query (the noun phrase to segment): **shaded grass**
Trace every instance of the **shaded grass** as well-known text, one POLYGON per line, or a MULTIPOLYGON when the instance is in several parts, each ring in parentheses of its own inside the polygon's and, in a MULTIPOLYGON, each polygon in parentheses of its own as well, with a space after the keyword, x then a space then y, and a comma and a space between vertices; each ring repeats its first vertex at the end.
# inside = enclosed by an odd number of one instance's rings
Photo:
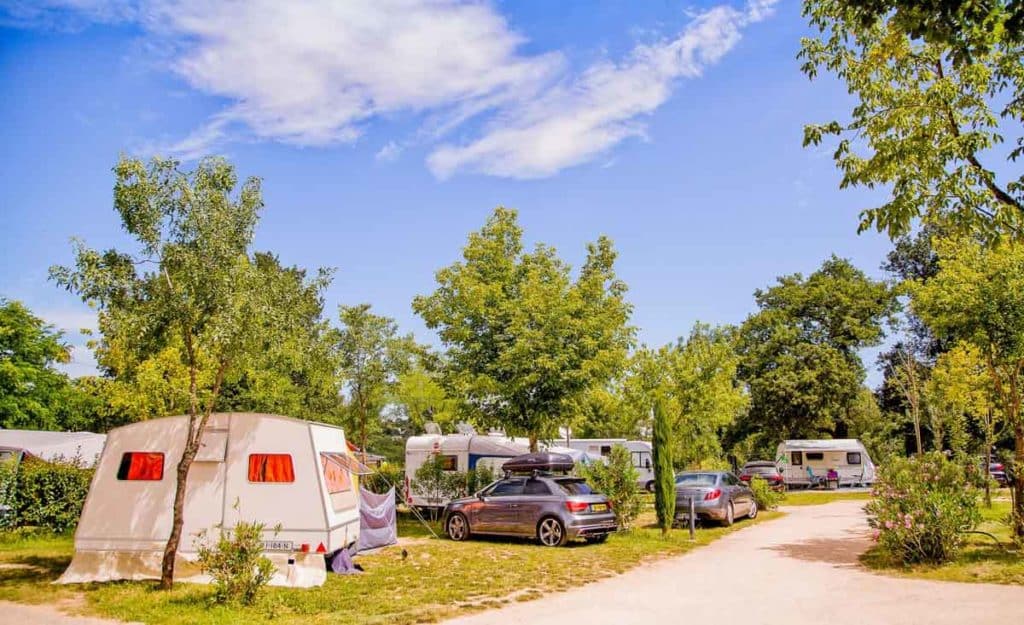
POLYGON ((687 531, 674 530, 665 539, 654 525, 653 513, 644 512, 633 531, 615 535, 602 545, 573 544, 562 548, 544 548, 525 540, 483 539, 459 543, 429 538, 429 532, 414 520, 402 516, 399 531, 404 544, 356 558, 367 572, 351 576, 329 575, 324 587, 309 589, 268 588, 253 607, 212 605, 210 587, 179 583, 172 592, 156 592, 152 583, 130 582, 68 586, 50 586, 70 560, 72 549, 71 537, 40 537, 0 545, 0 599, 34 603, 61 603, 76 612, 148 623, 196 624, 247 623, 404 625, 436 621, 463 613, 534 599, 547 593, 564 590, 617 574, 652 560, 680 554, 761 521, 779 517, 779 512, 765 512, 755 521, 742 520, 731 528, 699 528, 694 542, 689 541, 687 531))
POLYGON ((908 566, 894 560, 877 544, 861 557, 861 562, 872 571, 898 576, 947 581, 1024 585, 1024 555, 1021 551, 1012 549, 1009 525, 1004 522, 1010 511, 1010 503, 1007 498, 994 500, 992 508, 981 508, 983 521, 978 529, 992 534, 1001 541, 999 546, 989 537, 978 534, 969 534, 966 545, 955 561, 941 565, 916 565, 908 566))

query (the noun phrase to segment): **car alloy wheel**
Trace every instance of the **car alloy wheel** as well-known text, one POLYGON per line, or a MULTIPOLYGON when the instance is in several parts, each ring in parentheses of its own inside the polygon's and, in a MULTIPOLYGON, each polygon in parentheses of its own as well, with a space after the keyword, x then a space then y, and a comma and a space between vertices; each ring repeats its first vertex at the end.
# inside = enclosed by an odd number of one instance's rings
POLYGON ((726 511, 726 515, 723 524, 727 527, 732 526, 734 522, 734 507, 732 502, 727 504, 726 511))
POLYGON ((750 509, 748 516, 751 519, 755 519, 758 513, 758 507, 756 501, 752 500, 751 502, 750 509))
POLYGON ((538 529, 538 538, 543 545, 553 547, 561 545, 564 540, 565 536, 563 525, 557 518, 551 517, 547 517, 540 522, 538 529))
POLYGON ((466 518, 461 513, 454 513, 449 517, 446 527, 448 537, 454 541, 461 541, 466 539, 469 534, 468 524, 466 518))

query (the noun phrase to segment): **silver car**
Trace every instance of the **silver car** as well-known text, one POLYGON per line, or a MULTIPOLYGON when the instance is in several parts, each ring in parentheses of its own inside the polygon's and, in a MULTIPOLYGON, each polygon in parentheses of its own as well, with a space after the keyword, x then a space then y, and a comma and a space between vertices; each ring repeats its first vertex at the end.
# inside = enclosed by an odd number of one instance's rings
POLYGON ((453 501, 448 504, 442 517, 444 530, 449 538, 456 541, 467 540, 472 534, 480 534, 534 537, 544 546, 557 546, 581 537, 590 542, 603 542, 609 534, 617 530, 616 520, 608 500, 604 495, 594 492, 582 478, 545 475, 532 476, 512 476, 496 481, 474 496, 453 501))
POLYGON ((694 501, 694 511, 697 518, 715 520, 729 527, 739 515, 754 519, 758 512, 757 503, 750 488, 729 472, 710 471, 708 472, 687 472, 676 475, 676 503, 675 516, 678 521, 684 521, 688 519, 690 499, 694 501))

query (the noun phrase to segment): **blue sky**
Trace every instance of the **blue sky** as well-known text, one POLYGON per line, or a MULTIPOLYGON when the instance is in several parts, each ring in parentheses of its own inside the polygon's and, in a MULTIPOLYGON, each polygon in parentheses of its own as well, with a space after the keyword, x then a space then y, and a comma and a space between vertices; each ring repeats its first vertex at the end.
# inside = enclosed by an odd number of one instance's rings
MULTIPOLYGON (((628 283, 641 340, 660 345, 686 333, 694 322, 737 323, 754 309, 753 292, 782 274, 812 271, 834 252, 874 275, 890 244, 881 234, 856 234, 858 212, 873 201, 867 191, 841 190, 828 150, 801 148, 802 124, 843 117, 852 105, 842 86, 826 77, 811 83, 800 72, 796 54, 806 29, 796 1, 744 0, 617 2, 414 2, 410 0, 209 3, 192 0, 0 0, 0 115, 4 130, 0 165, 0 295, 21 300, 83 344, 75 329, 92 323, 88 309, 45 279, 50 264, 69 262, 72 235, 98 248, 125 244, 111 203, 112 167, 119 154, 227 155, 242 174, 263 177, 266 206, 255 247, 277 253, 286 264, 339 269, 327 296, 328 313, 341 303, 368 302, 423 340, 434 340, 410 308, 412 296, 432 291, 434 271, 456 259, 468 232, 478 228, 497 204, 518 208, 528 242, 545 241, 578 267, 586 243, 605 233, 617 243, 619 275, 628 283)), ((72 373, 91 371, 91 357, 77 348, 72 373)))

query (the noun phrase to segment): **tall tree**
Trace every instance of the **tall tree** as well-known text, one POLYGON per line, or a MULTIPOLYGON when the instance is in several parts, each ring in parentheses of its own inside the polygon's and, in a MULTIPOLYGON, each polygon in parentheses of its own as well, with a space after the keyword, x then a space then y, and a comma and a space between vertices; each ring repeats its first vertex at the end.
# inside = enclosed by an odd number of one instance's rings
POLYGON ((415 297, 413 307, 431 329, 437 329, 447 352, 442 376, 454 396, 464 397, 480 420, 529 437, 531 449, 536 450, 538 438, 553 435, 557 426, 566 422, 572 405, 586 390, 605 383, 621 368, 634 332, 628 324, 631 307, 625 300, 626 285, 614 275, 615 252, 609 239, 602 237, 587 246, 588 254, 576 280, 571 278, 569 265, 559 259, 554 248, 539 243, 531 253, 523 251, 522 234, 515 210, 497 208, 480 231, 472 233, 463 251, 463 259, 437 272, 438 287, 431 295, 415 297))
MULTIPOLYGON (((912 307, 935 331, 945 333, 975 347, 984 360, 995 393, 998 410, 1014 434, 1015 448, 1014 467, 1024 467, 1024 413, 1021 406, 1024 401, 1024 244, 1005 241, 992 248, 986 248, 969 239, 944 239, 935 244, 940 257, 940 272, 935 278, 912 288, 912 307)), ((1024 538, 1024 480, 1017 479, 1014 486, 1013 531, 1018 538, 1024 538)))
MULTIPOLYGON (((256 358, 268 337, 289 336, 301 321, 294 316, 305 293, 293 281, 268 279, 249 252, 262 203, 260 180, 249 177, 235 193, 238 180, 234 168, 222 158, 202 159, 194 171, 182 171, 175 160, 155 158, 148 163, 124 156, 115 167, 114 205, 124 228, 138 245, 131 253, 109 250, 101 252, 77 243, 75 267, 52 267, 51 277, 98 309, 104 350, 117 352, 118 374, 132 376, 155 355, 165 358, 169 368, 184 372, 187 382, 182 392, 189 422, 182 454, 177 464, 172 528, 164 550, 160 587, 168 590, 173 584, 176 556, 181 536, 187 479, 208 422, 227 379, 256 358)), ((313 282, 323 285, 328 278, 322 271, 313 282)))
POLYGON ((444 429, 449 429, 454 426, 458 416, 458 402, 449 396, 434 373, 418 362, 400 374, 391 394, 391 402, 399 409, 401 416, 418 429, 422 429, 425 423, 434 422, 444 429))
POLYGON ((667 535, 673 524, 675 515, 675 473, 672 453, 673 445, 670 417, 667 413, 661 400, 656 398, 654 405, 653 431, 652 442, 655 477, 655 506, 658 523, 663 535, 667 535))
MULTIPOLYGON (((927 34, 940 25, 925 9, 886 10, 887 0, 871 3, 882 10, 862 12, 852 0, 805 0, 804 12, 819 35, 802 40, 803 71, 813 79, 822 68, 838 76, 857 101, 847 120, 806 126, 804 145, 817 145, 829 134, 839 139, 833 157, 843 175, 841 186, 886 186, 892 193, 883 204, 862 211, 860 229, 876 228, 894 237, 908 232, 918 218, 964 232, 976 232, 992 242, 1005 235, 1024 237, 1024 176, 1006 164, 1024 154, 1024 48, 1003 27, 970 30, 970 62, 958 62, 956 44, 941 36, 916 39, 917 30, 906 17, 914 18, 927 34)), ((955 22, 947 32, 960 34, 955 22)), ((939 0, 910 5, 944 4, 939 0)))
POLYGON ((858 351, 876 345, 883 339, 883 324, 893 316, 896 303, 885 283, 871 279, 845 259, 832 257, 818 270, 806 278, 799 274, 780 277, 776 286, 755 293, 759 311, 748 318, 740 329, 739 349, 742 355, 739 377, 748 383, 751 400, 749 413, 738 425, 738 432, 746 436, 770 431, 772 440, 763 442, 763 451, 781 438, 815 438, 823 436, 845 436, 848 425, 847 413, 860 390, 866 375, 858 351))
POLYGON ((62 333, 36 316, 20 302, 0 298, 0 428, 60 429, 62 425, 61 409, 72 393, 67 376, 55 368, 57 364, 70 362, 70 347, 64 342, 62 333))
POLYGON ((341 372, 348 397, 347 413, 347 425, 358 434, 361 450, 365 455, 369 435, 380 428, 382 411, 392 389, 402 374, 410 367, 416 347, 411 336, 399 336, 397 325, 393 319, 372 313, 369 303, 353 306, 340 306, 339 311, 341 326, 337 339, 337 350, 340 358, 341 372))

